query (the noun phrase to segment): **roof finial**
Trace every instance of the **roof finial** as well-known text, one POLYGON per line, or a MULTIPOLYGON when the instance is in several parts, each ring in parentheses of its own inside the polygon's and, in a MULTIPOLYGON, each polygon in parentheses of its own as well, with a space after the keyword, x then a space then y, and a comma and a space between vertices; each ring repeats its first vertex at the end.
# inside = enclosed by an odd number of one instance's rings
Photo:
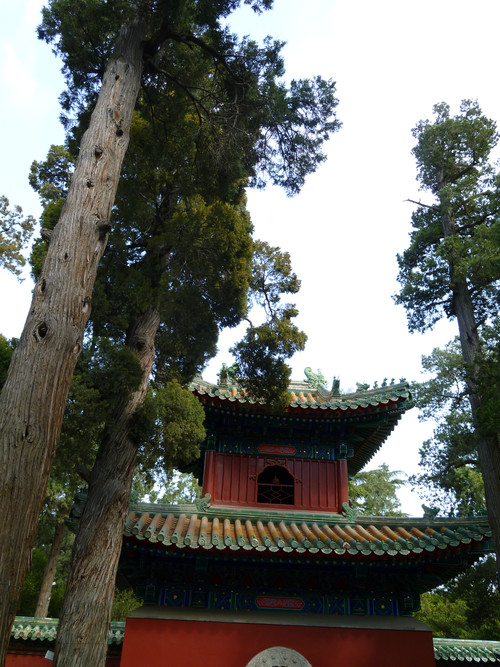
POLYGON ((316 389, 324 386, 326 382, 320 368, 316 374, 312 370, 310 366, 304 369, 307 380, 309 387, 316 389))
POLYGON ((221 385, 236 384, 238 371, 238 365, 235 361, 231 366, 227 367, 226 363, 222 363, 221 369, 217 375, 219 379, 217 384, 221 385))

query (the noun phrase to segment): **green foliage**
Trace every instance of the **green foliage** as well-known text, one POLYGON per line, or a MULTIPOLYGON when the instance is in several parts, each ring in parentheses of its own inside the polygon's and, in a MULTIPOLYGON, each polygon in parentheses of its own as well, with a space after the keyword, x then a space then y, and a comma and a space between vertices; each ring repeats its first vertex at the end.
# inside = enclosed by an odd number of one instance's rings
POLYGON ((2 387, 6 379, 7 373, 11 358, 17 342, 17 339, 13 339, 9 340, 0 334, 0 388, 2 387))
POLYGON ((263 324, 256 326, 251 322, 242 340, 232 347, 231 352, 235 355, 238 375, 247 390, 255 396, 265 399, 267 403, 277 409, 285 407, 288 401, 287 390, 290 378, 290 370, 285 362, 297 351, 303 350, 307 337, 291 320, 299 314, 293 303, 281 305, 282 294, 296 294, 300 288, 300 282, 293 271, 289 254, 262 241, 255 242, 250 285, 250 302, 261 307, 266 317, 263 324))
POLYGON ((435 116, 434 123, 428 120, 420 121, 413 130, 413 136, 419 140, 413 151, 417 161, 418 177, 424 188, 436 194, 445 184, 458 183, 473 191, 476 189, 476 182, 483 168, 488 167, 488 160, 491 151, 499 139, 495 122, 484 117, 477 103, 471 100, 463 100, 460 106, 460 113, 451 119, 449 105, 442 103, 435 105, 433 109, 435 116))
POLYGON ((273 318, 280 303, 283 294, 296 294, 300 288, 300 282, 293 271, 289 253, 281 251, 279 247, 273 247, 262 241, 255 241, 254 248, 254 254, 252 262, 252 274, 250 282, 251 296, 254 303, 263 307, 269 320, 273 318))
POLYGON ((500 640, 500 596, 496 579, 496 569, 494 557, 489 556, 468 570, 451 582, 445 587, 433 592, 424 594, 421 599, 422 605, 421 611, 416 614, 417 618, 430 626, 436 636, 470 639, 500 640))
POLYGON ((33 616, 35 611, 39 592, 44 572, 48 557, 47 553, 43 550, 39 548, 34 548, 32 552, 32 564, 25 580, 20 601, 19 606, 16 612, 18 615, 33 616))
POLYGON ((0 196, 0 266, 6 269, 15 275, 20 276, 22 267, 26 264, 26 260, 22 253, 29 241, 34 231, 35 219, 31 216, 24 216, 21 206, 14 206, 10 208, 9 200, 4 196, 0 196))
POLYGON ((163 480, 159 480, 164 484, 156 494, 150 494, 150 498, 151 502, 157 502, 163 504, 174 504, 191 503, 197 498, 201 497, 202 489, 192 473, 182 473, 176 470, 172 470, 169 475, 165 475, 163 480))
POLYGON ((107 251, 100 268, 94 292, 92 320, 93 334, 124 341, 132 320, 151 304, 160 309, 161 321, 157 339, 156 378, 162 382, 175 378, 184 383, 188 382, 215 353, 219 327, 236 325, 246 312, 250 265, 253 251, 252 228, 246 208, 242 187, 235 185, 224 190, 220 182, 212 180, 213 169, 193 180, 201 150, 196 144, 198 133, 184 107, 172 95, 172 109, 160 110, 153 118, 146 108, 144 116, 135 114, 131 142, 115 207, 114 222, 107 251), (157 134, 169 136, 169 141, 159 143, 157 134), (227 195, 227 199, 220 199, 219 193, 227 195))
POLYGON ((242 340, 230 349, 235 356, 239 374, 245 387, 252 395, 264 399, 268 405, 278 408, 285 407, 288 400, 287 393, 290 377, 290 370, 285 361, 297 351, 304 349, 306 337, 290 320, 299 313, 296 309, 288 305, 276 311, 275 319, 258 326, 249 328, 242 340))
MULTIPOLYGON (((116 41, 121 26, 125 23, 134 24, 138 17, 147 24, 147 38, 144 44, 144 71, 141 99, 158 110, 160 104, 171 106, 172 96, 182 95, 191 108, 192 117, 201 130, 199 142, 205 156, 207 147, 212 146, 210 161, 202 160, 213 171, 226 164, 231 166, 234 182, 238 169, 242 178, 249 177, 254 185, 263 185, 268 178, 291 194, 299 191, 307 174, 312 172, 324 159, 322 144, 340 125, 335 118, 335 83, 317 77, 311 80, 293 81, 288 89, 282 82, 284 66, 280 52, 284 44, 267 39, 262 47, 247 38, 240 41, 219 22, 240 5, 240 0, 207 2, 159 0, 153 7, 116 0, 109 2, 82 0, 76 6, 73 0, 52 0, 44 10, 38 36, 54 46, 54 50, 61 58, 68 87, 62 97, 63 110, 85 116, 94 103, 101 78, 116 41)), ((258 11, 270 8, 270 0, 256 1, 251 5, 258 11)), ((67 127, 71 121, 66 115, 67 127)))
POLYGON ((423 473, 412 476, 410 480, 418 489, 420 494, 429 502, 438 506, 448 514, 471 515, 475 514, 484 515, 486 511, 482 478, 478 468, 476 434, 474 429, 466 384, 466 366, 461 353, 459 342, 455 340, 443 349, 436 349, 428 356, 422 359, 424 370, 434 375, 429 381, 414 385, 412 392, 421 410, 421 419, 439 420, 432 438, 424 442, 420 450, 420 463, 423 473))
POLYGON ((429 204, 420 204, 412 216, 413 231, 410 236, 410 246, 398 259, 400 271, 398 279, 403 287, 394 300, 406 308, 410 331, 424 331, 433 326, 441 317, 454 317, 453 290, 460 284, 466 284, 470 292, 477 321, 483 321, 497 311, 498 282, 500 278, 500 176, 489 162, 490 155, 498 140, 495 122, 484 116, 476 102, 462 101, 459 114, 452 118, 448 105, 442 103, 434 107, 435 120, 420 121, 413 131, 417 144, 413 151, 417 161, 418 173, 422 189, 430 192, 436 199, 429 204))
POLYGON ((470 631, 476 639, 483 639, 500 640, 500 596, 496 574, 495 558, 491 555, 485 558, 474 566, 467 570, 448 585, 447 589, 453 600, 465 599, 467 605, 467 620, 470 631))
POLYGON ((349 495, 351 506, 359 510, 364 514, 375 516, 406 516, 401 511, 400 501, 397 496, 397 489, 402 485, 406 484, 405 480, 400 477, 402 473, 398 471, 391 471, 386 463, 382 463, 377 469, 360 472, 349 481, 349 495))
POLYGON ((74 159, 66 148, 56 145, 51 145, 47 154, 47 158, 42 162, 34 161, 30 169, 29 180, 30 186, 39 194, 44 210, 41 219, 42 226, 52 229, 55 225, 58 218, 51 215, 52 211, 51 207, 65 199, 68 191, 70 180, 74 170, 74 159))
POLYGON ((161 387, 151 386, 142 405, 136 414, 131 436, 139 444, 139 464, 146 477, 154 481, 160 480, 175 467, 189 462, 199 455, 199 445, 205 436, 203 407, 196 397, 188 390, 181 387, 177 381, 173 380, 161 387))
MULTIPOLYGON (((161 309, 162 320, 157 338, 156 379, 163 381, 174 378, 186 383, 214 355, 219 327, 234 326, 246 315, 252 253, 251 227, 242 192, 247 182, 262 186, 268 177, 291 194, 299 190, 305 178, 323 159, 321 145, 339 125, 334 116, 336 105, 333 82, 320 79, 293 81, 288 88, 282 81, 284 66, 281 51, 283 44, 267 39, 261 47, 247 38, 240 42, 218 23, 241 2, 202 3, 185 0, 174 3, 160 2, 140 14, 148 26, 143 80, 114 214, 115 222, 93 296, 92 335, 124 343, 134 317, 152 304, 161 309)), ((87 0, 71 10, 69 0, 52 0, 44 11, 40 37, 51 43, 63 60, 68 89, 63 100, 63 109, 80 114, 81 120, 68 140, 71 147, 77 144, 121 24, 135 21, 134 6, 118 0, 108 3, 87 0), (84 25, 84 48, 77 43, 84 25)), ((247 337, 253 353, 259 347, 260 371, 268 373, 269 381, 282 390, 290 374, 284 360, 304 345, 305 337, 290 321, 297 314, 293 306, 274 308, 271 319, 247 337)), ((45 164, 34 164, 31 182, 43 196, 49 219, 58 206, 72 165, 67 153, 53 147, 45 164)), ((271 1, 251 2, 256 12, 270 7, 271 1)), ((245 371, 254 371, 247 362, 245 371)))
POLYGON ((246 311, 250 264, 252 257, 253 245, 251 237, 252 228, 244 199, 235 205, 217 200, 208 206, 199 196, 185 201, 183 206, 178 208, 173 215, 167 232, 162 240, 171 248, 169 272, 161 283, 162 295, 169 305, 172 292, 189 284, 190 289, 196 288, 199 294, 207 300, 213 319, 222 327, 233 326, 238 323, 246 311))
POLYGON ((446 595, 438 593, 424 593, 421 597, 421 610, 415 614, 416 618, 421 621, 430 626, 433 632, 436 637, 447 637, 459 639, 464 639, 469 637, 467 630, 467 616, 466 618, 467 605, 464 600, 453 601, 446 595))
MULTIPOLYGON (((37 604, 40 589, 51 546, 51 537, 54 533, 50 533, 47 544, 37 534, 37 543, 32 552, 32 564, 25 579, 19 604, 16 614, 24 616, 34 616, 37 604)), ((54 582, 52 586, 48 614, 49 618, 58 618, 64 595, 69 567, 71 551, 74 536, 66 533, 57 567, 54 582)))
POLYGON ((174 504, 191 503, 197 498, 201 497, 202 489, 193 474, 188 472, 181 472, 174 468, 167 469, 161 468, 152 471, 139 464, 134 475, 133 486, 130 500, 131 504, 139 502, 146 502, 164 504, 174 504))
POLYGON ((85 372, 87 387, 98 388, 101 406, 108 414, 114 408, 115 402, 125 394, 129 394, 137 389, 142 379, 142 371, 136 357, 126 345, 114 344, 108 338, 93 339, 90 345, 86 346, 81 356, 81 363, 82 373, 85 372))
MULTIPOLYGON (((40 225, 42 229, 53 230, 59 218, 67 193, 71 176, 74 168, 74 159, 70 154, 68 150, 61 146, 52 145, 49 150, 45 161, 41 162, 34 161, 31 166, 29 178, 30 185, 40 197, 43 209, 40 219, 40 225)), ((36 282, 40 274, 47 249, 47 242, 41 238, 36 238, 31 251, 30 260, 32 276, 36 282)))
MULTIPOLYGON (((53 499, 68 492, 63 471, 73 445, 75 461, 66 467, 73 473, 77 458, 93 459, 97 446, 112 451, 113 442, 103 436, 122 392, 131 393, 141 380, 138 365, 129 348, 131 334, 144 314, 161 313, 153 381, 145 400, 132 421, 129 436, 138 448, 141 465, 153 480, 176 464, 185 462, 198 454, 198 443, 204 436, 202 407, 182 386, 215 350, 219 327, 234 326, 247 314, 253 245, 251 224, 245 207, 244 188, 249 182, 261 186, 267 177, 291 194, 298 192, 306 177, 324 158, 321 145, 339 125, 335 118, 334 82, 319 80, 293 82, 288 89, 280 80, 284 73, 281 43, 267 40, 262 48, 247 39, 240 42, 219 22, 241 4, 241 0, 161 0, 151 3, 122 0, 49 0, 39 32, 61 58, 68 86, 62 97, 69 152, 53 147, 45 163, 34 163, 30 181, 44 201, 43 227, 52 229, 57 219, 75 154, 97 95, 103 73, 124 25, 134 26, 138 20, 147 25, 141 90, 137 100, 130 144, 114 209, 108 249, 99 269, 85 349, 67 408, 60 462, 55 468, 53 499), (82 442, 87 421, 87 440, 82 442)), ((264 343, 283 357, 303 345, 305 337, 290 321, 297 313, 292 306, 278 306, 264 343)), ((34 273, 40 270, 45 248, 39 243, 33 255, 34 273)), ((244 0, 257 11, 271 7, 272 0, 244 0)))
POLYGON ((482 328, 481 337, 482 346, 477 360, 479 371, 479 387, 481 394, 481 405, 478 410, 477 417, 482 432, 496 435, 500 433, 500 319, 496 318, 491 324, 482 328))
POLYGON ((77 363, 66 406, 61 434, 52 468, 39 527, 47 520, 50 525, 60 517, 66 516, 73 502, 73 496, 82 484, 82 480, 78 473, 78 469, 91 469, 103 434, 105 424, 120 397, 136 388, 143 375, 136 359, 127 347, 118 345, 113 346, 109 341, 102 339, 86 345, 77 363))
POLYGON ((128 614, 142 606, 143 601, 135 596, 134 592, 131 588, 122 590, 115 588, 111 617, 111 621, 125 621, 128 614))
POLYGON ((435 396, 429 401, 444 406, 444 414, 432 440, 425 442, 421 452, 425 473, 414 480, 429 491, 438 490, 450 513, 483 513, 485 508, 481 479, 477 469, 477 451, 481 452, 481 473, 486 489, 489 519, 495 539, 497 554, 500 563, 499 539, 500 519, 495 501, 500 491, 500 479, 495 461, 498 453, 498 425, 494 408, 496 401, 485 380, 490 374, 493 379, 498 373, 494 357, 481 340, 482 329, 496 318, 498 310, 500 279, 500 176, 489 160, 499 138, 495 123, 484 116, 476 102, 464 100, 456 117, 451 117, 449 106, 443 103, 434 107, 435 121, 422 121, 413 129, 417 144, 414 149, 422 189, 430 191, 435 200, 429 204, 420 204, 412 217, 413 229, 409 248, 398 259, 402 289, 395 301, 406 308, 410 331, 424 331, 444 316, 457 319, 460 336, 460 355, 446 349, 444 364, 431 360, 441 376, 442 388, 430 385, 426 390, 435 396), (464 396, 468 396, 471 412, 457 407, 464 396), (455 368, 458 373, 453 377, 445 366, 455 368))

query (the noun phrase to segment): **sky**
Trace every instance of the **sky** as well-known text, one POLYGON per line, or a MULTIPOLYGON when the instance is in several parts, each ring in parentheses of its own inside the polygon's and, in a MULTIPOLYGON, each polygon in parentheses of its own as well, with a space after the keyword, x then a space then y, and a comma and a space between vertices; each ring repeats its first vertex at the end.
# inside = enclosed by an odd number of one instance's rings
MULTIPOLYGON (((337 81, 338 115, 343 125, 326 146, 327 159, 308 180, 300 194, 289 199, 276 186, 248 193, 248 204, 257 237, 288 251, 303 287, 295 300, 301 314, 296 322, 308 334, 307 348, 292 359, 292 379, 304 379, 304 367, 322 370, 330 387, 334 376, 340 377, 342 391, 356 388, 356 382, 371 383, 387 378, 421 380, 421 357, 456 336, 456 323, 442 323, 429 333, 409 335, 404 309, 395 305, 392 296, 398 289, 396 255, 407 247, 412 206, 406 199, 429 201, 428 195, 418 191, 411 130, 419 120, 432 117, 432 106, 445 100, 456 113, 461 99, 477 99, 486 115, 500 121, 498 26, 500 22, 500 3, 496 0, 322 0, 275 0, 274 9, 259 16, 245 7, 229 20, 234 31, 261 41, 267 34, 285 42, 286 80, 319 76, 337 81)), ((0 134, 3 158, 0 164, 0 193, 35 217, 41 210, 27 179, 31 162, 44 158, 51 144, 64 142, 57 99, 64 86, 59 64, 47 46, 35 38, 42 0, 17 0, 0 7, 0 134)), ((419 424, 417 408, 408 412, 368 468, 387 462, 391 469, 411 474, 418 471, 419 447, 432 434, 432 424, 419 424)), ((32 284, 28 275, 22 284, 0 269, 0 332, 8 337, 20 335, 29 306, 32 284)), ((231 330, 220 337, 219 354, 203 374, 214 383, 222 362, 232 363, 228 349, 239 333, 231 330)), ((408 487, 400 492, 404 512, 421 516, 421 501, 408 487)))

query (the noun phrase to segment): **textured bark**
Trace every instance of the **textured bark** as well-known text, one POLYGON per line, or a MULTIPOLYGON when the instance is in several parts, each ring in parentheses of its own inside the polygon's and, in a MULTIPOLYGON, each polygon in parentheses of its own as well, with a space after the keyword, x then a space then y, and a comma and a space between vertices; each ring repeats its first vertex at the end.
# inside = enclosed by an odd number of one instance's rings
POLYGON ((7 379, 0 398, 0 512, 2 519, 0 534, 0 664, 4 664, 7 645, 19 595, 29 562, 39 514, 60 430, 66 399, 90 310, 91 294, 99 261, 106 245, 109 218, 114 200, 123 158, 127 147, 132 114, 140 85, 142 65, 142 26, 135 25, 122 28, 114 54, 107 67, 98 101, 82 144, 68 196, 59 221, 52 233, 49 249, 40 278, 35 288, 32 303, 20 342, 13 356, 7 379))
POLYGON ((89 493, 73 548, 72 565, 59 622, 54 661, 55 667, 99 667, 105 664, 115 581, 125 521, 127 515, 137 450, 136 446, 129 437, 132 416, 144 398, 155 357, 155 339, 160 321, 159 312, 152 307, 134 322, 127 338, 127 344, 137 358, 143 371, 143 380, 139 389, 132 394, 122 398, 107 425, 90 479, 89 493))
POLYGON ((62 521, 57 524, 47 564, 44 573, 35 612, 35 617, 45 618, 48 614, 48 610, 52 591, 52 587, 55 577, 56 570, 65 530, 65 523, 62 521))

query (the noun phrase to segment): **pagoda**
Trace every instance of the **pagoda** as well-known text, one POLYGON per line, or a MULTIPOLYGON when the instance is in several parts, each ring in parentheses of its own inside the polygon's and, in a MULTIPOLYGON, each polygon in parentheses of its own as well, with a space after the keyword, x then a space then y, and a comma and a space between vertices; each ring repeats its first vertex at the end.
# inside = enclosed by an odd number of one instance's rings
POLYGON ((362 516, 349 505, 347 478, 364 468, 413 403, 407 382, 383 382, 380 387, 357 386, 357 391, 341 394, 337 379, 327 391, 322 375, 306 368, 306 380, 290 384, 288 407, 278 412, 245 392, 229 368, 223 367, 216 385, 197 378, 190 387, 205 407, 207 435, 198 460, 191 466, 203 487, 203 497, 187 505, 131 505, 126 525, 118 580, 131 586, 146 604, 127 618, 121 661, 121 667, 154 666, 301 667, 366 667, 390 662, 393 667, 430 667, 435 664, 431 630, 411 616, 420 606, 420 595, 457 575, 490 549, 491 532, 485 518, 440 518, 430 509, 420 518, 362 516))

